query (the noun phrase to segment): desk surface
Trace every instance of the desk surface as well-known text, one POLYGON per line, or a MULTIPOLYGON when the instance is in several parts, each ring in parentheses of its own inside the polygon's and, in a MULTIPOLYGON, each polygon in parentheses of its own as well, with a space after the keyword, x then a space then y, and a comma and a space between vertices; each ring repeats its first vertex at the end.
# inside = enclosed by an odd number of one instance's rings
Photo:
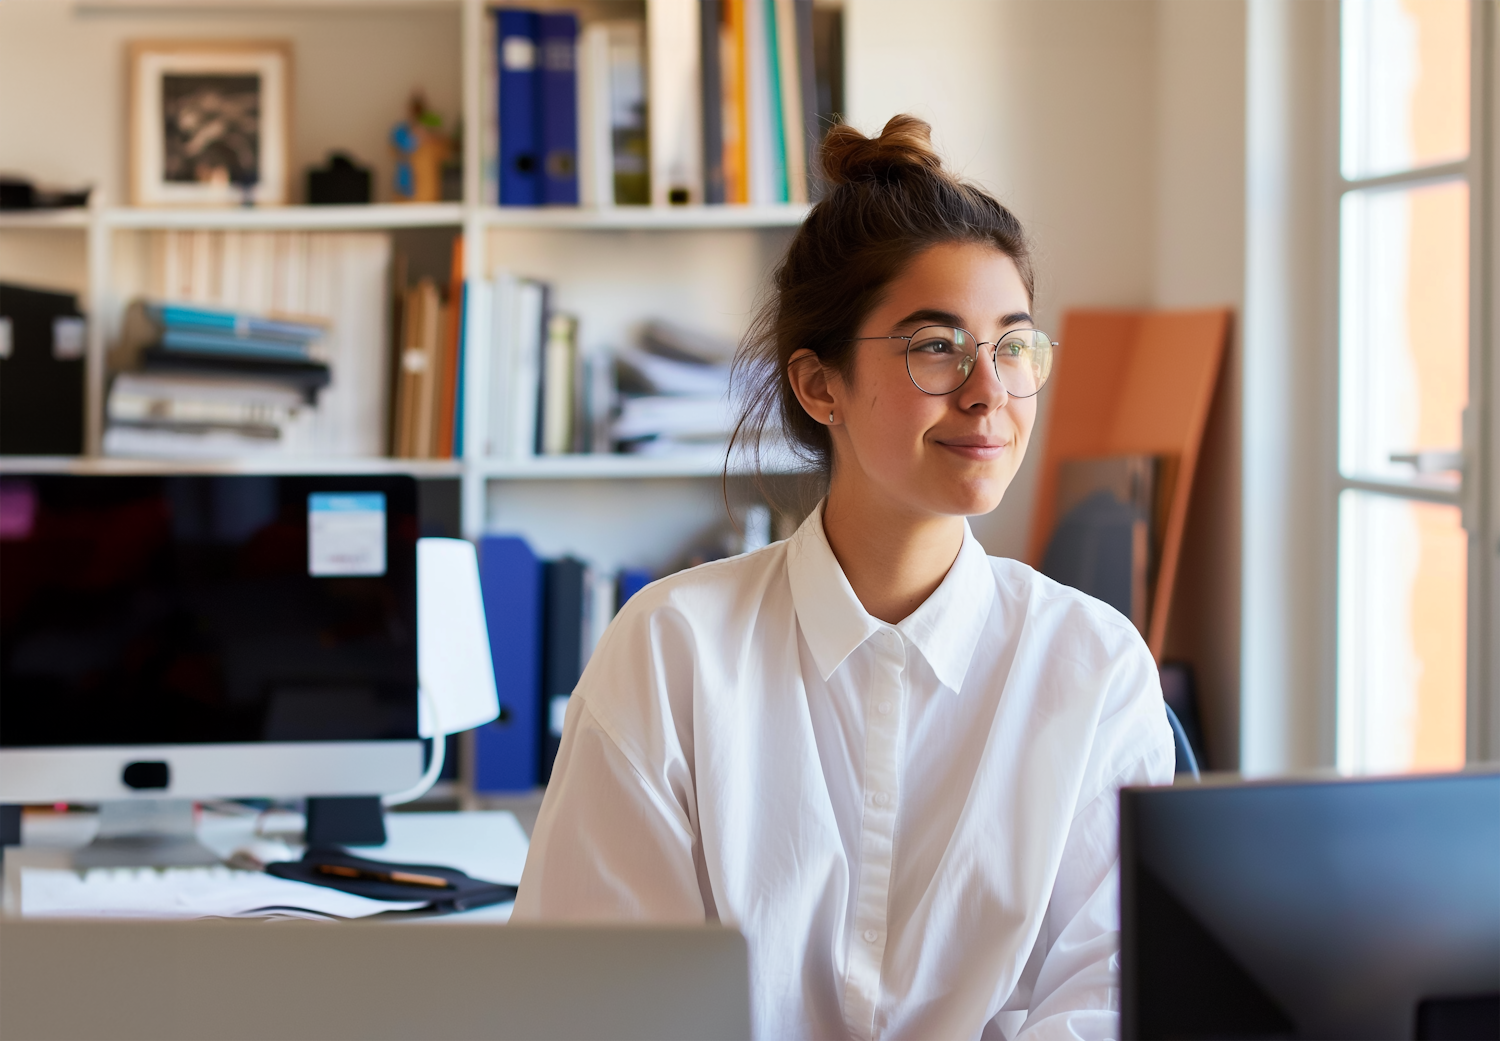
MULTIPOLYGON (((387 813, 386 822, 388 841, 382 846, 356 848, 355 853, 375 859, 451 866, 482 880, 511 884, 519 883, 529 845, 527 837, 513 813, 503 812, 431 812, 387 813)), ((70 867, 72 851, 92 840, 98 828, 97 815, 84 813, 32 813, 23 818, 22 846, 6 850, 3 907, 5 915, 15 915, 20 869, 24 867, 70 867)), ((199 840, 223 858, 255 839, 258 822, 275 836, 277 824, 289 831, 300 822, 287 813, 274 820, 205 812, 200 821, 199 840)), ((412 920, 427 923, 491 921, 507 921, 513 905, 506 903, 453 915, 412 920)))

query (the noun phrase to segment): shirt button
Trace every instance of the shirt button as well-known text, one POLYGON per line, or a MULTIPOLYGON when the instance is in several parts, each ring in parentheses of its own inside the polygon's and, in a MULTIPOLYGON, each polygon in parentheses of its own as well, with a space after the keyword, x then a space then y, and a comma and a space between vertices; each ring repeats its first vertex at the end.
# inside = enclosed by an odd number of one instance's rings
POLYGON ((863 932, 863 937, 868 943, 875 943, 879 935, 877 931, 873 929, 868 929, 863 932))
POLYGON ((874 803, 878 806, 885 806, 889 801, 889 797, 887 793, 883 792, 878 792, 874 794, 873 799, 874 803))
POLYGON ((882 715, 887 715, 891 713, 893 706, 889 700, 883 700, 877 704, 877 711, 882 715))

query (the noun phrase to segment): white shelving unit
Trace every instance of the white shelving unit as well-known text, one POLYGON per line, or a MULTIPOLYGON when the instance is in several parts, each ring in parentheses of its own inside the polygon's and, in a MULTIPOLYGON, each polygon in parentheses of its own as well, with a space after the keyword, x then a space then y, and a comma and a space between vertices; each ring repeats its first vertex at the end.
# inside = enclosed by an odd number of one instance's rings
MULTIPOLYGON (((724 521, 721 457, 559 456, 511 461, 472 456, 458 460, 280 456, 215 460, 132 460, 100 457, 107 351, 128 298, 120 271, 129 271, 133 251, 121 238, 161 230, 360 232, 446 229, 465 238, 465 272, 487 277, 504 268, 552 282, 560 307, 580 313, 583 336, 624 347, 630 330, 651 317, 676 318, 736 338, 743 331, 764 274, 806 213, 806 206, 503 208, 483 203, 483 133, 464 134, 464 201, 451 203, 196 209, 147 209, 109 204, 100 190, 88 209, 0 215, 0 237, 12 235, 18 249, 82 256, 82 299, 90 319, 86 374, 87 455, 82 458, 0 458, 0 472, 134 473, 171 471, 404 473, 461 482, 462 530, 471 537, 490 530, 520 531, 546 556, 572 552, 607 569, 628 565, 662 569, 724 521)), ((386 43, 370 42, 370 19, 422 18, 457 24, 451 50, 426 57, 428 86, 459 69, 458 114, 464 126, 476 131, 494 112, 487 91, 486 0, 348 0, 288 3, 275 0, 94 0, 71 6, 80 39, 116 33, 112 48, 129 38, 161 36, 292 38, 308 53, 341 37, 341 18, 361 30, 359 47, 404 42, 393 28, 386 43)), ((340 82, 341 95, 324 97, 341 115, 386 102, 365 101, 358 78, 340 82)), ((624 15, 627 5, 542 3, 537 6, 571 6, 589 17, 624 15)), ((302 143, 298 170, 342 140, 302 143)), ((383 75, 345 53, 355 77, 383 75)), ((125 170, 124 139, 118 135, 113 161, 125 170)), ((380 108, 393 123, 401 113, 380 108)))

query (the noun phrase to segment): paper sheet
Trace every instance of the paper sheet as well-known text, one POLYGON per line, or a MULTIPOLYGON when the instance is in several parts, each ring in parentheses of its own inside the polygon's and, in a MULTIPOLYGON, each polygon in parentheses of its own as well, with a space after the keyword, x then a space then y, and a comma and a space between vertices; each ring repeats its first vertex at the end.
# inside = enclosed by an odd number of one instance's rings
POLYGON ((347 918, 364 917, 388 910, 406 910, 425 906, 422 902, 378 901, 329 888, 223 867, 165 869, 137 868, 93 869, 83 873, 62 869, 24 868, 21 872, 21 913, 23 917, 93 917, 194 918, 212 916, 253 916, 277 913, 266 909, 288 909, 347 918))

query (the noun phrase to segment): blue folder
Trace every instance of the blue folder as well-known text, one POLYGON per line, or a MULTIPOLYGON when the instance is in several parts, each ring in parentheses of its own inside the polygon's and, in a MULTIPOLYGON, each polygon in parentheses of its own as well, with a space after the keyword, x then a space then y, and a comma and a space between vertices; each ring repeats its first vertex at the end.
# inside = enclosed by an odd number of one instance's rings
POLYGON ((577 151, 578 147, 576 49, 579 21, 574 13, 541 13, 538 19, 540 55, 540 125, 542 156, 542 203, 577 206, 579 200, 577 151))
POLYGON ((239 356, 294 360, 306 360, 309 356, 308 344, 255 336, 239 336, 211 331, 168 327, 160 337, 160 345, 167 350, 214 353, 239 356))
POLYGON ((535 12, 503 7, 497 11, 497 43, 499 138, 499 204, 509 206, 531 206, 542 202, 538 82, 538 16, 535 12))
POLYGON ((475 730, 474 789, 481 792, 530 791, 538 784, 541 732, 542 564, 523 538, 509 536, 481 537, 478 554, 483 598, 501 713, 497 720, 475 730))

